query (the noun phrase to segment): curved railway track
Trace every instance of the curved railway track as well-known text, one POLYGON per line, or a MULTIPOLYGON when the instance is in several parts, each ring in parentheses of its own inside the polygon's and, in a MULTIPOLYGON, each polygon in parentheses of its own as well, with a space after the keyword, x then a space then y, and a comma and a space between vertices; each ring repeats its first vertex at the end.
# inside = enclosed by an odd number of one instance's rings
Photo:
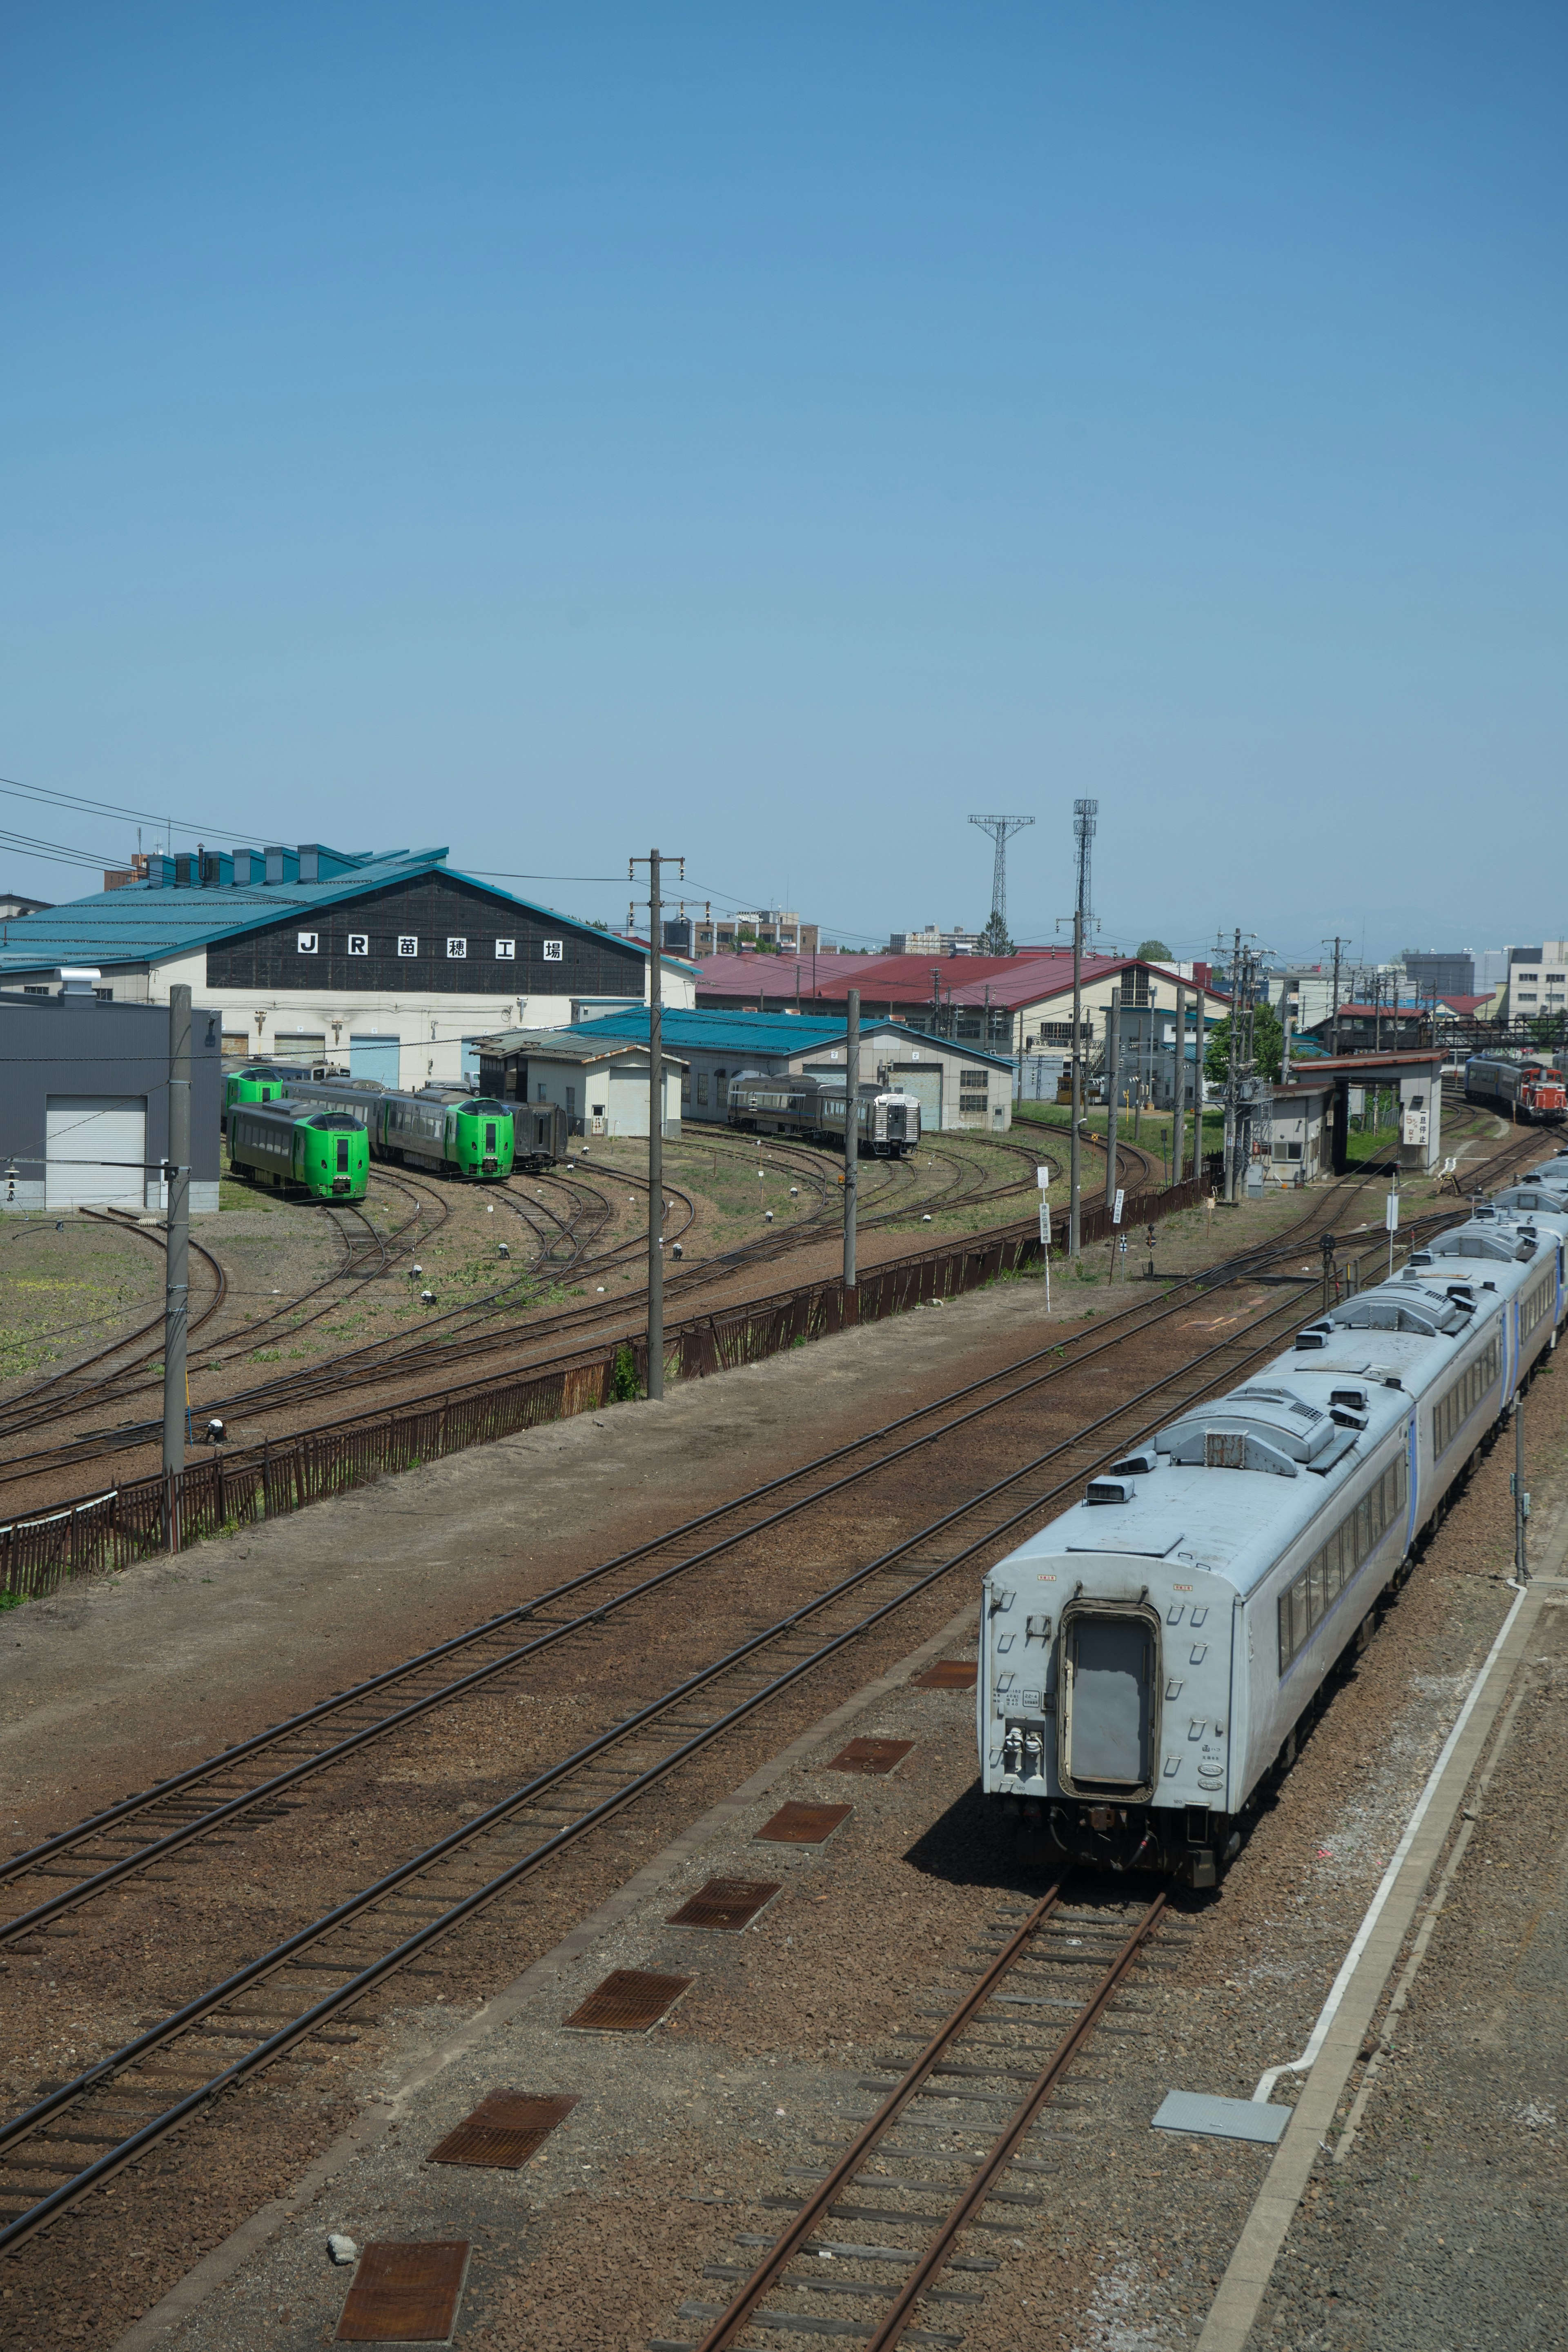
MULTIPOLYGON (((1124 1395, 1088 1423, 730 1646, 550 1764, 460 1826, 373 1880, 0 2127, 0 2249, 18 2243, 229 2088, 344 2013, 392 1974, 638 1800, 694 1758, 952 1575, 1013 1541, 1109 1460, 1278 1348, 1305 1303, 1291 1294, 1124 1395)), ((275 1808, 300 1781, 570 1640, 647 1601, 769 1528, 926 1447, 965 1435, 978 1418, 1125 1346, 1188 1306, 1197 1281, 1059 1350, 1056 1346, 598 1568, 90 1821, 4 1866, 9 1882, 66 1871, 73 1882, 15 1916, 6 1932, 13 1944, 182 1850, 199 1861, 201 1840, 247 1810, 275 1808), (271 1769, 231 1796, 222 1778, 267 1757, 271 1769), (316 1748, 284 1763, 289 1740, 316 1748)), ((1202 1277, 1205 1290, 1256 1274, 1261 1252, 1202 1277)))

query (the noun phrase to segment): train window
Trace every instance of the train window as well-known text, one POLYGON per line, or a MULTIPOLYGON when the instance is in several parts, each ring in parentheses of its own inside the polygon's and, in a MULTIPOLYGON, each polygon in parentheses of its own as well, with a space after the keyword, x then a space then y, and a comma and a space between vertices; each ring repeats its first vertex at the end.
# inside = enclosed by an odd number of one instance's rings
POLYGON ((349 1144, 347 1137, 340 1135, 337 1141, 336 1151, 336 1168, 339 1172, 347 1172, 349 1166, 349 1144))
POLYGON ((1362 1565, 1376 1549, 1384 1535, 1396 1524, 1407 1497, 1407 1465, 1403 1457, 1384 1472, 1371 1492, 1357 1504, 1278 1600, 1279 1671, 1283 1675, 1362 1565))
POLYGON ((494 1122, 486 1122, 484 1148, 487 1152, 494 1152, 497 1148, 497 1129, 494 1122))

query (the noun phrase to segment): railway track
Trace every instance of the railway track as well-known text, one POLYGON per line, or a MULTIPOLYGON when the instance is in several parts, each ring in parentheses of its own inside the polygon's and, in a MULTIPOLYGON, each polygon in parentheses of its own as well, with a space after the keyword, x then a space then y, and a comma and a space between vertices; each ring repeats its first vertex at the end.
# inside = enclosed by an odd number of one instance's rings
MULTIPOLYGON (((0 2128, 0 2250, 20 2242, 219 2095, 349 2011, 382 1983, 752 1717, 953 1575, 1015 1542, 1095 1471, 1169 1418, 1276 1350, 1304 1303, 1291 1295, 1170 1368, 991 1484, 722 1651, 477 1814, 222 1979, 0 2128)), ((12 1948, 152 1864, 185 1851, 245 1811, 274 1810, 301 1780, 607 1620, 647 1601, 783 1520, 942 1439, 965 1440, 979 1415, 1087 1364, 1089 1343, 1051 1367, 1032 1357, 1003 1377, 1003 1392, 894 1447, 871 1441, 865 1463, 788 1495, 803 1475, 777 1481, 314 1709, 5 1864, 10 1882, 67 1869, 74 1881, 12 1918, 12 1948), (316 1738, 330 1722, 336 1738, 229 1796, 219 1776, 268 1754, 275 1769, 282 1738, 316 1738), (126 1839, 136 1841, 84 1879, 78 1874, 93 1840, 126 1839), (185 1817, 151 1842, 134 1822, 162 1806, 185 1817)), ((1166 1298, 1118 1331, 1095 1335, 1102 1356, 1178 1310, 1166 1298)))
POLYGON ((935 2030, 889 2036, 920 2044, 913 2059, 862 2078, 862 2088, 882 2094, 880 2105, 838 2158, 804 2195, 769 2199, 768 2203, 799 2208, 752 2264, 710 2263, 703 2277, 739 2284, 722 2307, 694 2299, 680 2305, 679 2318, 701 2326, 700 2338, 653 2339, 649 2352, 727 2352, 750 2327, 821 2331, 823 2307, 853 2315, 852 2333, 873 2352, 889 2352, 920 2315, 921 2340, 959 2343, 951 2323, 984 2299, 976 2290, 998 2263, 985 2252, 985 2231, 1016 2231, 1021 2209, 1044 2204, 1037 2177, 1058 2172, 1057 2162, 1030 2153, 1030 2134, 1121 1990, 1149 1959, 1157 1936, 1184 1933, 1159 1894, 1152 1903, 1069 1901, 1059 1881, 1033 1906, 1001 1910, 980 1929, 988 1963, 935 2030), (968 2137, 991 2136, 984 2148, 955 2150, 931 2140, 932 2131, 951 2132, 956 2118, 968 2137), (833 2224, 853 2223, 877 2237, 839 2238, 833 2224), (965 2284, 957 2289, 938 2284, 956 2266, 965 2284))

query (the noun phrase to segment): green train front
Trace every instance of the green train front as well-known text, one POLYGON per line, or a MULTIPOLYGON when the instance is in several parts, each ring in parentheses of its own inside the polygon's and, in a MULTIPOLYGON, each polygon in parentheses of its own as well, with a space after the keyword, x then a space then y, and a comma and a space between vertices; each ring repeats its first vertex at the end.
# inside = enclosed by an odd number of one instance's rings
POLYGON ((361 1200, 367 1192, 370 1145, 363 1127, 346 1112, 326 1111, 300 1115, 282 1106, 235 1104, 228 1114, 230 1169, 255 1181, 269 1183, 274 1189, 304 1189, 311 1198, 325 1200, 361 1200))
POLYGON ((514 1123, 511 1109, 498 1099, 470 1097, 447 1107, 444 1141, 445 1158, 452 1171, 466 1178, 485 1179, 505 1178, 512 1171, 514 1154, 514 1123))

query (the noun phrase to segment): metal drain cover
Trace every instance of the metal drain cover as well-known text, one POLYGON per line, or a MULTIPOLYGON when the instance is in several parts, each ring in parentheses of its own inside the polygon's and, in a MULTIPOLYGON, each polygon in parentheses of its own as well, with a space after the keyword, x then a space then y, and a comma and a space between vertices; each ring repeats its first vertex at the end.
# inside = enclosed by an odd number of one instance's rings
POLYGON ((533 2095, 502 2088, 491 2094, 429 2152, 426 2162, 514 2168, 525 2163, 578 2102, 575 2095, 533 2095))
POLYGON ((470 2253, 468 2242, 438 2242, 423 2243, 372 2242, 363 2250, 337 2330, 337 2342, 374 2344, 448 2344, 452 2339, 470 2253))
POLYGON ((879 1776, 892 1772, 915 1746, 916 1742, 881 1738, 861 1738, 851 1740, 840 1753, 830 1761, 826 1769, 879 1776))
POLYGON ((611 1973, 563 2021, 568 2027, 584 2030, 638 2032, 649 2030, 664 2017, 694 1979, 690 1977, 618 1969, 611 1973))
POLYGON ((977 1662, 944 1659, 938 1662, 924 1674, 916 1678, 914 1687, 944 1690, 973 1690, 976 1685, 978 1672, 977 1662))
POLYGON ((715 1878, 706 1883, 676 1912, 668 1916, 667 1924, 696 1928, 734 1930, 744 1928, 780 1890, 783 1882, 715 1878))
POLYGON ((794 1801, 785 1804, 754 1835, 759 1840, 800 1844, 816 1844, 827 1841, 853 1811, 852 1806, 794 1801))

